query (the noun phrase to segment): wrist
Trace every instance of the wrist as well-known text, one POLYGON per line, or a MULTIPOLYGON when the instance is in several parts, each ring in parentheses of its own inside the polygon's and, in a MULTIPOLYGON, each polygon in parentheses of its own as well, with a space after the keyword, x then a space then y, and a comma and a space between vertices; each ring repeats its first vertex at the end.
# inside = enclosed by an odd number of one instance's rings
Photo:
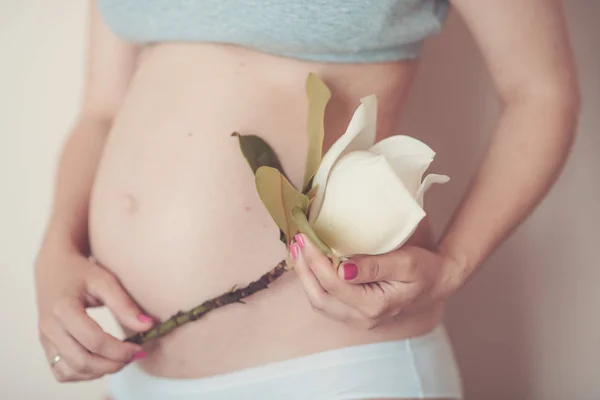
POLYGON ((39 253, 50 254, 63 254, 77 255, 85 257, 89 256, 89 247, 87 237, 83 238, 74 231, 62 225, 54 223, 51 223, 48 227, 44 236, 39 253))
POLYGON ((441 258, 442 270, 440 288, 440 296, 443 298, 447 297, 461 288, 470 277, 472 270, 464 258, 458 257, 453 253, 448 252, 441 248, 439 248, 437 252, 441 258))

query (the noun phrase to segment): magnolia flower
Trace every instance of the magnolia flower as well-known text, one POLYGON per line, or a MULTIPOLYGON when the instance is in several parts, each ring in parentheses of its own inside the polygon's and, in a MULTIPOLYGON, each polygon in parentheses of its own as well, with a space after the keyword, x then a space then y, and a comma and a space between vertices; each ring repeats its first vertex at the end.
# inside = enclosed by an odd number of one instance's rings
POLYGON ((358 254, 382 254, 398 248, 412 235, 426 214, 423 208, 423 195, 433 183, 446 183, 450 178, 444 175, 431 174, 422 179, 423 175, 433 160, 436 153, 429 147, 415 138, 400 135, 387 138, 375 144, 377 117, 377 98, 373 95, 362 99, 346 131, 325 154, 311 184, 317 192, 309 212, 308 219, 318 237, 331 248, 336 257, 345 257, 358 254))

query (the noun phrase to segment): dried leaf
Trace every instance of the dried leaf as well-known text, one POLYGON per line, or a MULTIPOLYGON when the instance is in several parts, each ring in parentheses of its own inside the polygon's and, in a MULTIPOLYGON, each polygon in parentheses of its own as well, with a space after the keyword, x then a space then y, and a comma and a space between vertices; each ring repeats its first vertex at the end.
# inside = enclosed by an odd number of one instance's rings
POLYGON ((307 197, 311 200, 313 200, 316 195, 318 188, 319 185, 315 185, 306 193, 307 197))
POLYGON ((262 166, 266 166, 274 168, 281 172, 285 177, 286 175, 276 154, 269 144, 267 143, 260 137, 255 135, 242 135, 235 131, 231 136, 238 137, 241 150, 252 170, 253 174, 256 174, 257 170, 262 166))
POLYGON ((301 193, 277 170, 271 167, 263 166, 258 169, 255 176, 257 190, 262 201, 272 218, 284 234, 287 239, 288 246, 292 237, 298 232, 298 228, 292 216, 292 209, 297 208, 306 212, 309 200, 307 196, 301 193))
POLYGON ((298 231, 308 236, 312 243, 316 245, 324 254, 329 256, 333 254, 332 250, 319 238, 310 225, 307 219, 305 210, 304 210, 299 207, 296 207, 291 210, 292 217, 297 227, 298 227, 298 231))
POLYGON ((288 244, 286 236, 286 235, 280 228, 279 233, 279 240, 283 243, 287 245, 288 244))
POLYGON ((308 114, 307 118, 308 146, 303 185, 303 192, 309 191, 310 186, 310 182, 317 170, 321 162, 324 133, 324 125, 325 109, 331 96, 331 92, 322 80, 316 74, 310 73, 306 82, 306 91, 308 99, 308 114))

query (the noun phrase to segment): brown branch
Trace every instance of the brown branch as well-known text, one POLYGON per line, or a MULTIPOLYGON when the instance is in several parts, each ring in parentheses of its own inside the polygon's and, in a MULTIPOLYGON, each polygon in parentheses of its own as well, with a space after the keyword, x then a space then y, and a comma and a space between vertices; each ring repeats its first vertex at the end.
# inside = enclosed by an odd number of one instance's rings
POLYGON ((175 329, 189 322, 195 321, 211 311, 229 304, 236 303, 244 303, 243 299, 266 288, 286 272, 286 261, 282 260, 272 269, 263 275, 257 280, 252 282, 245 287, 230 291, 212 299, 206 301, 192 309, 186 312, 181 311, 171 317, 165 321, 158 324, 146 331, 135 334, 125 339, 124 341, 139 344, 143 344, 166 335, 175 329))

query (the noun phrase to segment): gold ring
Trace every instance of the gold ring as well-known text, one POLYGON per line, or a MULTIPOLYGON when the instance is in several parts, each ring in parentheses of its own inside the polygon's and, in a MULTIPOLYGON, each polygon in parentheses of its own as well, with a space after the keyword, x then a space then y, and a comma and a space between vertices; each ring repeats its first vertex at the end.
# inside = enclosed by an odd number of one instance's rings
POLYGON ((53 366, 62 359, 60 355, 58 354, 57 354, 51 359, 50 363, 51 367, 55 367, 53 366))

